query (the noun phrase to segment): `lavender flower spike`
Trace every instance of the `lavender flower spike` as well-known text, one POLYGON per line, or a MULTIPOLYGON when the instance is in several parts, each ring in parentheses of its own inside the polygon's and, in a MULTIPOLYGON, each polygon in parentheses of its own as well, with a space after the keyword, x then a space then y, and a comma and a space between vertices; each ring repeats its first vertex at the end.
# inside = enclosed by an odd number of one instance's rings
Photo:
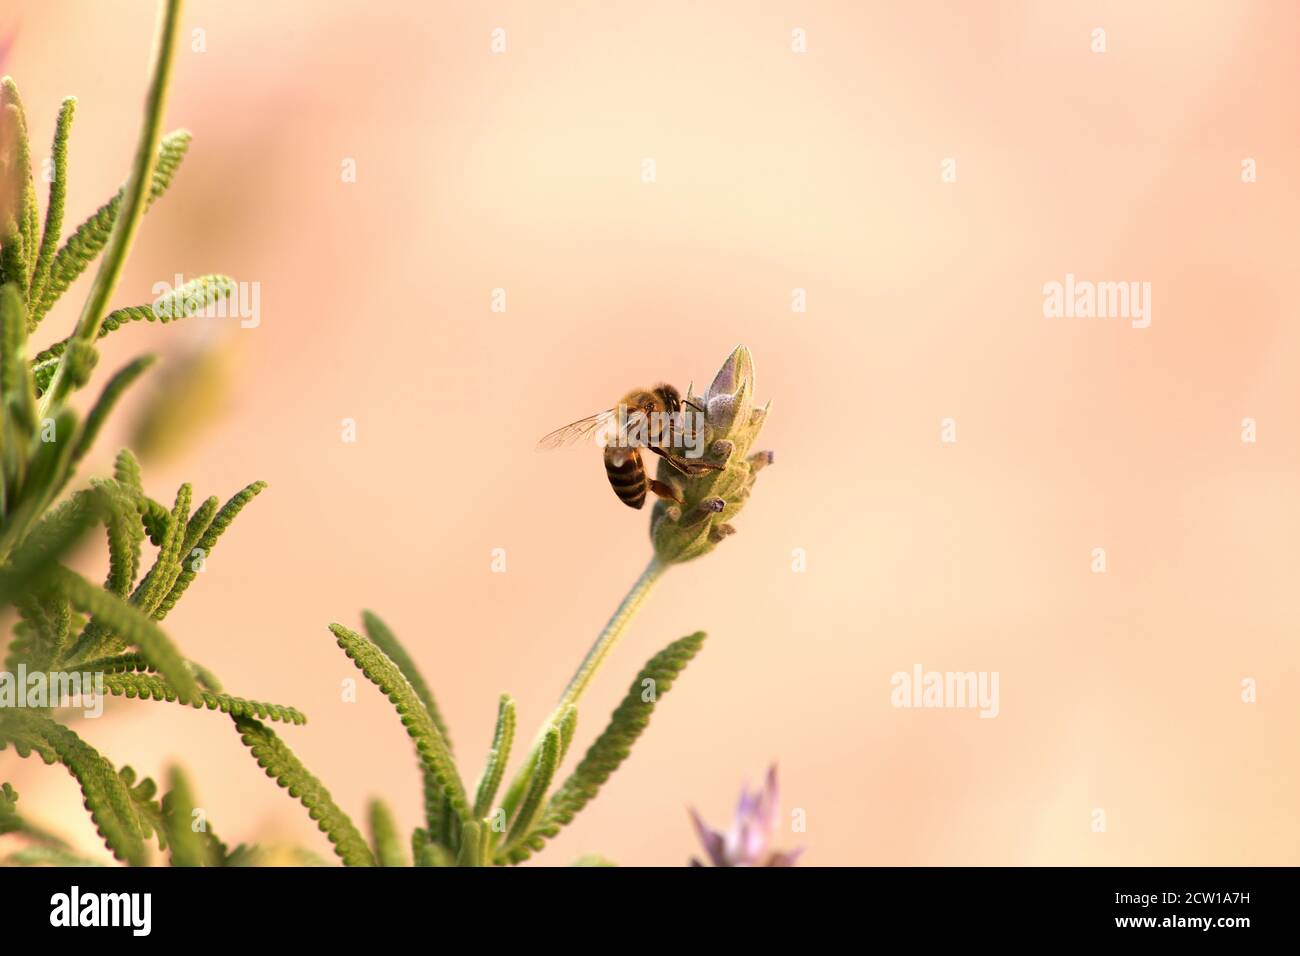
POLYGON ((699 460, 714 468, 689 477, 663 459, 658 466, 657 479, 673 487, 681 499, 680 504, 662 500, 656 504, 651 520, 651 535, 657 559, 664 564, 681 563, 706 554, 735 529, 729 524, 747 500, 759 470, 772 462, 772 452, 750 453, 769 409, 754 405, 754 368, 751 354, 742 344, 734 349, 703 396, 694 396, 688 388, 686 411, 695 417, 690 433, 700 439, 698 446, 705 451, 699 460))

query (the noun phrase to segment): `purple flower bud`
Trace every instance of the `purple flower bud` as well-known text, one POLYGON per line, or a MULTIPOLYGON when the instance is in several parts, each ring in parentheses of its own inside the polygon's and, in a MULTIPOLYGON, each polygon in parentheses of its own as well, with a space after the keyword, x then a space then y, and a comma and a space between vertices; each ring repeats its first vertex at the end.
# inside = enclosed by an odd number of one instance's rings
MULTIPOLYGON (((724 832, 709 827, 692 807, 690 812, 695 829, 711 865, 718 867, 759 866, 794 866, 803 849, 780 851, 769 849, 779 825, 779 792, 776 767, 774 763, 768 770, 764 787, 751 793, 743 787, 730 829, 724 832)), ((693 858, 692 866, 706 865, 693 858)))

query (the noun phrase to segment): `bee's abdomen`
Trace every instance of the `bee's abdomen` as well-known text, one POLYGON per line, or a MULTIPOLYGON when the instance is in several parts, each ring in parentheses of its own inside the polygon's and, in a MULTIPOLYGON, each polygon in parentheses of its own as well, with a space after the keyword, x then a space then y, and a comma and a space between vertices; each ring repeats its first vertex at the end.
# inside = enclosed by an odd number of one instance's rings
POLYGON ((636 449, 622 449, 610 448, 605 451, 605 465, 608 479, 615 493, 624 504, 635 509, 643 508, 646 497, 648 484, 641 456, 636 449))

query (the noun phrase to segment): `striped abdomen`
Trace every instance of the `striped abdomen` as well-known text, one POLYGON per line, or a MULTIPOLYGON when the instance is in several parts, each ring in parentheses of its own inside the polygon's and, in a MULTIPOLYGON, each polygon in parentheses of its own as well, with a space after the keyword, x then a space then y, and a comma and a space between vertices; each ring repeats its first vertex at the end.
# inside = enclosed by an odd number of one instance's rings
POLYGON ((647 494, 648 482, 641 456, 637 448, 615 447, 605 448, 604 460, 608 479, 615 493, 623 503, 632 508, 639 509, 643 507, 647 494))

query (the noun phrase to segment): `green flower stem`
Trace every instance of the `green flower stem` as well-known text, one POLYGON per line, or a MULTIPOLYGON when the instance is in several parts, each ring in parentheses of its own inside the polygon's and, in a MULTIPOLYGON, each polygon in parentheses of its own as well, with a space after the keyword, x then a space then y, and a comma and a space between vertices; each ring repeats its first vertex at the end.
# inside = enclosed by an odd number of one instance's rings
MULTIPOLYGON (((118 281, 147 202, 160 140, 170 75, 183 0, 160 0, 160 21, 155 43, 151 83, 145 103, 144 118, 131 171, 123 191, 123 199, 99 267, 77 324, 73 339, 89 344, 97 338, 111 296, 118 281)), ((42 403, 41 418, 61 404, 73 386, 67 367, 74 349, 66 350, 42 403)))
POLYGON ((590 649, 572 678, 551 716, 542 726, 530 753, 513 780, 502 803, 507 819, 512 816, 525 790, 549 728, 557 722, 568 707, 575 705, 600 667, 669 565, 654 557, 628 592, 590 649))
POLYGON ((568 685, 555 711, 556 718, 570 705, 575 704, 608 654, 621 637, 628 624, 638 611, 655 585, 669 566, 653 557, 643 572, 621 603, 589 651, 568 685))

